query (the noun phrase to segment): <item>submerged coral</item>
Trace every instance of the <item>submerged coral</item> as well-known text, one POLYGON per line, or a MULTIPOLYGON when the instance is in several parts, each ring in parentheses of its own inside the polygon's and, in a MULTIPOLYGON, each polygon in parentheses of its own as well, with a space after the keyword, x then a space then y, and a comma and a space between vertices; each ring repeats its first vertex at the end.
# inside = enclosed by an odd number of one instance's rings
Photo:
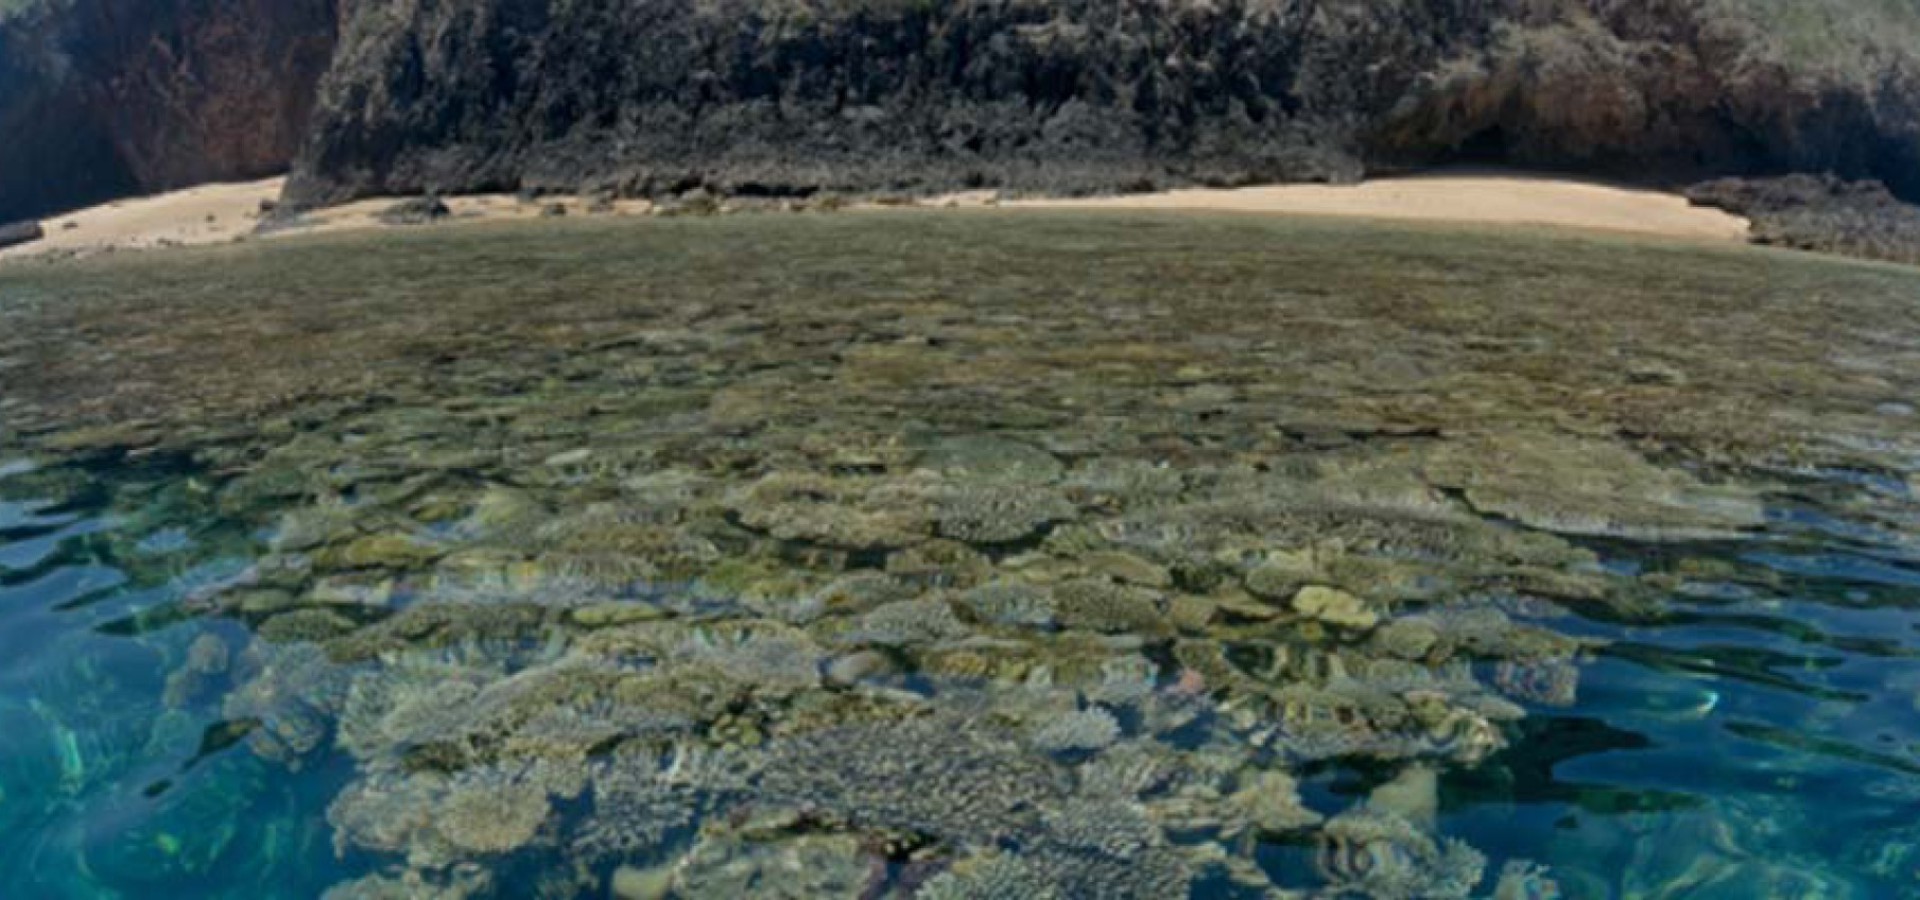
POLYGON ((1514 433, 1475 436, 1446 442, 1433 449, 1424 470, 1436 484, 1461 490, 1478 511, 1505 516, 1535 527, 1573 534, 1626 537, 1647 540, 1696 540, 1734 537, 1763 521, 1763 507, 1749 491, 1706 484, 1682 471, 1658 467, 1619 444, 1546 433, 1514 433))
MULTIPOLYGON (((1858 482, 1875 535, 1911 525, 1913 443, 1897 398, 1920 389, 1907 370, 1861 351, 1836 368, 1832 339, 1801 324, 1809 294, 1877 326, 1848 335, 1895 358, 1910 287, 1892 275, 1720 265, 1690 306, 1653 281, 1626 293, 1587 290, 1615 314, 1602 340, 1485 288, 1529 260, 1503 243, 1421 236, 1402 249, 1427 274, 1356 295, 1346 247, 1334 274, 1294 265, 1265 228, 1328 253, 1330 237, 1303 225, 1188 223, 1209 238, 1209 290, 1166 294, 1142 266, 1191 266, 1143 231, 1091 221, 1022 226, 1131 249, 1071 275, 970 221, 920 225, 957 241, 894 241, 888 226, 827 223, 979 289, 959 298, 782 254, 792 271, 674 282, 736 247, 668 229, 643 242, 598 243, 632 289, 523 281, 516 243, 454 235, 502 285, 427 304, 370 291, 340 313, 355 341, 300 340, 310 297, 251 288, 191 301, 164 284, 138 309, 92 300, 0 307, 8 446, 130 460, 181 453, 206 471, 154 501, 217 507, 223 524, 147 545, 77 534, 11 580, 98 555, 178 600, 111 626, 153 635, 185 616, 221 616, 219 636, 172 650, 170 747, 193 751, 189 714, 210 704, 254 753, 294 766, 352 767, 328 814, 339 843, 387 868, 340 891, 458 895, 458 867, 563 885, 604 881, 615 866, 679 866, 676 890, 754 892, 784 866, 807 864, 823 890, 884 891, 934 897, 1178 897, 1195 877, 1274 897, 1263 847, 1313 844, 1329 896, 1460 897, 1479 889, 1480 857, 1432 830, 1425 802, 1373 805, 1324 820, 1311 779, 1473 767, 1536 731, 1513 725, 1535 707, 1575 704, 1592 643, 1556 615, 1654 621, 1674 603, 1756 602, 1792 577, 1646 543, 1746 539, 1776 526, 1771 509, 1858 482), (44 352, 83 331, 102 348, 79 363, 44 352), (198 566, 234 546, 263 557, 241 571, 198 566), (798 285, 835 285, 832 302, 791 302, 798 285), (737 821, 764 813, 787 824, 747 836, 737 821)), ((58 467, 4 477, 14 533, 64 527, 13 507, 57 487, 58 467)), ((1688 279, 1659 254, 1582 243, 1580 272, 1592 254, 1688 279)), ((1869 600, 1913 555, 1901 543, 1858 588, 1869 600)), ((332 272, 292 249, 279 259, 325 293, 332 272)), ((815 236, 763 220, 752 239, 806 246, 815 236)), ((1551 878, 1510 866, 1502 892, 1537 892, 1551 878)), ((243 254, 232 263, 261 284, 290 278, 243 254)))
POLYGON ((592 811, 575 831, 571 849, 589 859, 621 858, 640 854, 661 844, 670 834, 693 823, 710 802, 743 788, 745 776, 739 760, 681 744, 663 755, 643 749, 617 754, 597 764, 592 771, 592 811))
POLYGON ((1050 763, 999 735, 984 723, 920 718, 904 722, 836 727, 783 739, 769 748, 758 795, 848 821, 856 825, 979 842, 1032 828, 1041 810, 1062 794, 1062 779, 1050 763))
POLYGON ((437 810, 435 820, 437 829, 455 848, 472 853, 493 854, 510 852, 531 843, 551 813, 549 780, 537 772, 547 764, 533 763, 514 767, 493 767, 464 771, 455 776, 437 810))
POLYGON ((1320 835, 1316 869, 1334 891, 1381 900, 1466 900, 1483 879, 1486 858, 1459 840, 1435 840, 1397 815, 1361 807, 1329 820, 1320 835))
POLYGON ((1052 719, 1031 733, 1030 744, 1039 749, 1052 752, 1084 750, 1099 750, 1111 745, 1120 737, 1121 728, 1110 712, 1096 707, 1069 713, 1052 719))
POLYGON ((1046 880, 1033 864, 1014 854, 994 854, 988 856, 963 860, 951 869, 928 882, 914 895, 917 900, 1061 900, 1058 888, 1046 880))

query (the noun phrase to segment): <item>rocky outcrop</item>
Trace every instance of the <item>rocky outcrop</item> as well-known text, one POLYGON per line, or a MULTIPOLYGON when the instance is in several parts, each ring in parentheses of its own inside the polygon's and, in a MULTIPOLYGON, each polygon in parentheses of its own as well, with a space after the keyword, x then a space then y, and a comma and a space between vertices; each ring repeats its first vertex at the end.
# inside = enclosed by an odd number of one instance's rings
POLYGON ((24 221, 14 223, 0 224, 0 249, 31 243, 44 238, 44 231, 38 222, 24 221))
POLYGON ((1837 19, 1796 15, 1789 35, 1768 18, 1782 0, 568 0, 401 0, 366 4, 350 19, 287 193, 297 206, 374 194, 554 188, 659 195, 698 187, 733 194, 944 190, 988 186, 1061 193, 1300 179, 1333 180, 1447 160, 1497 161, 1671 181, 1809 170, 1881 180, 1904 198, 1920 197, 1920 72, 1893 27, 1866 27, 1846 17, 1871 10, 1905 27, 1920 17, 1861 0, 1821 3, 1837 19))
POLYGON ((281 171, 295 155, 288 210, 364 196, 481 190, 787 196, 819 193, 923 193, 983 187, 1066 194, 1291 180, 1339 180, 1450 161, 1495 162, 1681 184, 1711 177, 1830 172, 1845 180, 1877 180, 1903 200, 1920 200, 1920 10, 1876 0, 1203 0, 207 0, 0 0, 0 136, 0 178, 0 221, 37 216, 107 198, 281 171))
POLYGON ((1920 265, 1920 207, 1900 201, 1878 181, 1847 182, 1830 176, 1796 175, 1767 179, 1719 179, 1690 187, 1685 193, 1694 204, 1723 209, 1752 220, 1752 239, 1756 243, 1920 265))
POLYGON ((1004 186, 1068 193, 1169 183, 1353 177, 1359 171, 1339 143, 1323 140, 1322 118, 1351 116, 1362 86, 1339 83, 1342 55, 1432 55, 1416 45, 1456 24, 1382 8, 1370 21, 1310 31, 1289 6, 1234 0, 1215 6, 1149 0, 1013 0, 1009 2, 763 2, 759 0, 585 0, 581 3, 420 1, 366 8, 349 27, 288 198, 300 204, 420 190, 612 187, 627 193, 654 193, 703 185, 724 193, 763 194, 1004 186), (1301 82, 1325 83, 1325 92, 1292 91, 1301 82))
POLYGON ((25 0, 0 7, 0 153, 0 221, 48 214, 119 196, 157 191, 208 181, 253 178, 285 170, 305 132, 316 84, 330 61, 341 9, 336 0, 25 0))
POLYGON ((1493 27, 1490 41, 1458 51, 1432 70, 1394 112, 1368 131, 1365 145, 1372 160, 1418 163, 1461 156, 1516 164, 1660 179, 1811 172, 1880 180, 1907 199, 1920 200, 1920 6, 1889 14, 1890 6, 1851 0, 1583 0, 1578 15, 1516 14, 1493 27))

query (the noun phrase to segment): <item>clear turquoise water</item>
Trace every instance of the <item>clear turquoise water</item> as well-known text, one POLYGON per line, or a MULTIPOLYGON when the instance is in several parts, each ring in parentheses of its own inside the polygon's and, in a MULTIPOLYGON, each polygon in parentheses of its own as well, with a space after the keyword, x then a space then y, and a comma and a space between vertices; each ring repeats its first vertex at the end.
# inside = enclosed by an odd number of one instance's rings
MULTIPOLYGON (((1440 832, 1466 839, 1494 858, 1524 858, 1549 864, 1565 897, 1920 897, 1920 830, 1911 813, 1920 799, 1919 556, 1900 532, 1835 517, 1810 506, 1775 511, 1763 540, 1718 548, 1731 575, 1779 581, 1768 589, 1732 580, 1687 582, 1662 624, 1627 626, 1558 613, 1554 628, 1613 641, 1583 672, 1578 703, 1570 708, 1532 707, 1508 750, 1442 778, 1440 832)), ((176 682, 197 637, 210 632, 244 636, 232 621, 174 616, 173 609, 245 580, 254 535, 180 496, 191 474, 152 465, 144 470, 74 471, 69 495, 10 496, 0 504, 0 825, 0 883, 5 897, 312 897, 341 880, 376 868, 377 860, 336 852, 324 809, 352 774, 352 762, 335 752, 291 772, 256 757, 221 714, 222 682, 189 691, 176 682)), ((1375 772, 1325 763, 1302 779, 1308 804, 1338 810, 1374 783, 1375 772)), ((1662 549, 1616 543, 1600 547, 1611 564, 1625 569, 1664 564, 1662 549)), ((1308 848, 1278 844, 1261 853, 1280 871, 1301 871, 1308 848)), ((1828 484, 1822 492, 1873 490, 1828 484)), ((1904 487, 1879 489, 1905 502, 1904 487)), ((28 465, 0 469, 18 478, 28 465)))
MULTIPOLYGON (((38 405, 0 408, 37 424, 0 442, 53 447, 0 470, 0 897, 311 897, 374 873, 444 886, 490 872, 477 896, 606 897, 616 872, 679 866, 677 896, 953 900, 922 887, 1009 857, 1042 860, 1074 899, 1166 860, 1194 897, 1690 900, 1920 897, 1920 501, 1909 421, 1886 400, 1914 381, 1910 274, 1662 248, 1231 221, 1044 219, 1027 232, 987 219, 847 219, 459 232, 1 277, 0 374, 38 405), (1353 628, 1309 612, 1284 573, 1311 550, 1311 581, 1350 589, 1380 621, 1353 628), (1435 882, 1434 839, 1470 844, 1487 863, 1473 890, 1435 882), (1221 802, 1270 774, 1294 778, 1308 815, 1221 802), (1113 732, 1076 746, 1041 741, 1052 716, 1107 712, 1113 732), (1435 709, 1497 732, 1489 755, 1419 719, 1435 709), (1054 593, 1004 619, 971 592, 979 584, 1054 593), (1437 612, 1442 650, 1408 652, 1382 635, 1437 612), (973 796, 980 780, 984 822, 914 805, 920 784, 953 806, 973 796), (1347 844, 1373 803, 1397 817, 1384 838, 1347 844), (538 776, 534 826, 488 831, 511 813, 538 776), (714 794, 690 813, 655 796, 688 783, 714 794), (1807 328, 1802 304, 1825 291, 1836 331, 1807 328), (512 722, 480 739, 436 710, 512 722), (1596 305, 1587 319, 1542 310, 1539 294, 1596 305), (1038 811, 1007 802, 1006 784, 1050 790, 1038 811), (60 431, 72 409, 92 414, 124 429, 60 431), (580 755, 591 775, 516 769, 580 755), (617 853, 592 855, 593 829, 612 821, 617 853), (528 697, 576 718, 521 719, 528 697), (1142 759, 1174 774, 1127 778, 1142 759)), ((361 883, 356 897, 463 895, 361 883)))
MULTIPOLYGON (((223 897, 313 897, 338 879, 346 864, 335 859, 322 813, 341 776, 321 768, 289 779, 222 735, 219 691, 169 697, 168 682, 200 634, 240 628, 231 622, 196 618, 152 628, 141 619, 217 587, 247 566, 247 536, 170 501, 184 477, 156 466, 153 471, 78 472, 67 495, 11 495, 0 503, 0 763, 0 894, 10 898, 223 897), (123 492, 152 495, 152 504, 137 517, 108 511, 107 503, 123 492)), ((18 463, 0 472, 20 476, 29 467, 18 463)))

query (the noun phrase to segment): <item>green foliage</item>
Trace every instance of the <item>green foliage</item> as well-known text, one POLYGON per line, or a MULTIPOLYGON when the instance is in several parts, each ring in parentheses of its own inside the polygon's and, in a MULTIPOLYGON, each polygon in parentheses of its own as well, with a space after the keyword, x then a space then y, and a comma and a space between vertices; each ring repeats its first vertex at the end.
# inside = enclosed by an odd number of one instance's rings
POLYGON ((1856 76, 1871 76, 1891 61, 1910 66, 1920 61, 1920 3, 1915 0, 1713 0, 1705 7, 1749 25, 1756 51, 1798 66, 1856 76))

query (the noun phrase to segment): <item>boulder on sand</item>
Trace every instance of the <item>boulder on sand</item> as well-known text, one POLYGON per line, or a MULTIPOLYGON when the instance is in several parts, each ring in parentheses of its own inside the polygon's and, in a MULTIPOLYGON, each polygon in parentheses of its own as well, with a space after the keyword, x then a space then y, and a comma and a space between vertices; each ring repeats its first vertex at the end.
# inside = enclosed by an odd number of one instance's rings
POLYGON ((451 215, 451 211, 434 193, 400 201, 381 213, 379 217, 386 224, 405 225, 422 224, 446 218, 451 215))
POLYGON ((8 224, 0 225, 0 249, 3 249, 40 240, 44 237, 44 232, 38 221, 24 221, 8 224))

